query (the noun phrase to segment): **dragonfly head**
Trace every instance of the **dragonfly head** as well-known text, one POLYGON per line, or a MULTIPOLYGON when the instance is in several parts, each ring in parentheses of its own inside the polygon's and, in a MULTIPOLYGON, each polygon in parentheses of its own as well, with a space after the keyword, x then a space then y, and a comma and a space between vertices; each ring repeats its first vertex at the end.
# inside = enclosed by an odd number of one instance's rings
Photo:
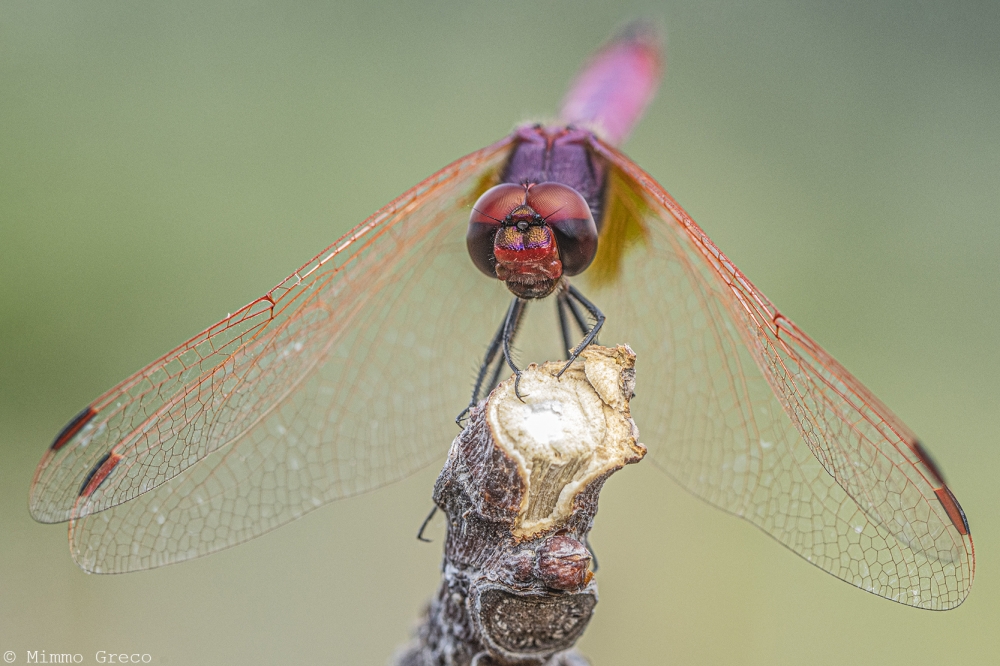
POLYGON ((546 182, 535 184, 500 184, 485 192, 474 205, 467 236, 467 246, 473 262, 484 274, 503 280, 511 292, 522 298, 542 298, 553 292, 563 275, 572 276, 581 272, 593 261, 597 246, 597 229, 588 204, 576 190, 560 183, 546 182))

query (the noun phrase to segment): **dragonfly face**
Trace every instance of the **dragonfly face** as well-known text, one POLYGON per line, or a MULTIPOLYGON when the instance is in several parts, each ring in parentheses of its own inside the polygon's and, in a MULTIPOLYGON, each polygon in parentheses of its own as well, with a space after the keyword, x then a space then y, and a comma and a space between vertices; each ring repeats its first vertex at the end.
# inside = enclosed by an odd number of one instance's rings
MULTIPOLYGON (((516 294, 515 304, 552 294, 568 319, 582 320, 577 280, 601 304, 608 321, 601 335, 635 349, 639 367, 632 411, 654 464, 691 493, 751 523, 816 566, 862 589, 910 606, 949 609, 966 599, 975 573, 974 547, 965 514, 938 467, 909 427, 770 302, 652 177, 617 149, 637 121, 660 79, 660 49, 648 31, 634 25, 599 51, 570 88, 556 127, 531 126, 458 160, 395 199, 256 300, 164 355, 94 400, 60 432, 39 463, 30 492, 30 512, 40 522, 68 522, 72 557, 89 572, 122 572, 153 568, 214 552, 262 534, 329 502, 379 488, 441 458, 455 433, 452 417, 468 400, 468 370, 493 332, 507 300, 498 277, 516 294)), ((523 338, 555 348, 559 333, 528 329, 523 338)), ((504 327, 517 330, 521 316, 511 307, 504 327)))
POLYGON ((471 258, 481 271, 505 282, 512 293, 526 299, 542 298, 552 293, 563 275, 570 276, 579 274, 593 261, 597 248, 598 232, 588 204, 576 190, 557 181, 518 185, 511 183, 495 186, 483 194, 473 207, 467 239, 471 258))

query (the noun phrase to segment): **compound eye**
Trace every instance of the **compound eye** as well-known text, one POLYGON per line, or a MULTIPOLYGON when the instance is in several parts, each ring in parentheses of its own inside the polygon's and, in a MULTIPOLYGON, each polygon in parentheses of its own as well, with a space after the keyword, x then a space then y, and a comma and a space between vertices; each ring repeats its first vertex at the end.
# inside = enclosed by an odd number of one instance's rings
POLYGON ((521 185, 508 183, 494 186, 481 195, 474 205, 470 218, 470 224, 478 223, 498 225, 515 209, 525 203, 525 196, 526 188, 521 185))
POLYGON ((576 219, 593 219, 589 207, 585 199, 574 189, 566 185, 555 182, 545 182, 531 186, 527 193, 527 204, 543 218, 550 225, 555 224, 563 220, 576 219))
POLYGON ((496 278, 494 248, 494 238, 504 219, 515 209, 525 203, 525 186, 507 183, 491 188, 481 195, 474 205, 471 215, 467 235, 467 247, 474 264, 486 275, 496 278))
POLYGON ((584 198, 574 189, 561 183, 547 182, 532 186, 527 193, 527 204, 540 215, 556 236, 559 253, 565 275, 576 275, 588 267, 596 255, 598 232, 588 204, 584 198))

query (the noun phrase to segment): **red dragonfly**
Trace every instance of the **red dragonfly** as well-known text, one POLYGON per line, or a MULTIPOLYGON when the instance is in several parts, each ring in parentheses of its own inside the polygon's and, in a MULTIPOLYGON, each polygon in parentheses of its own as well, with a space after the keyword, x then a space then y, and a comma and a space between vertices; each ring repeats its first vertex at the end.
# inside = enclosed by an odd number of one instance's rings
POLYGON ((525 125, 498 142, 454 162, 388 204, 261 297, 152 363, 95 400, 58 434, 37 468, 30 493, 31 514, 42 523, 68 521, 71 552, 81 568, 100 573, 142 570, 197 557, 246 541, 321 506, 398 480, 442 456, 454 435, 453 415, 468 402, 469 373, 492 335, 472 400, 496 382, 514 335, 538 360, 583 349, 603 320, 606 339, 629 343, 639 356, 639 391, 631 406, 653 463, 698 497, 749 521, 819 568, 874 594, 919 608, 948 609, 963 603, 974 577, 974 548, 965 514, 931 458, 912 432, 855 378, 789 320, 738 270, 662 187, 617 149, 652 97, 661 75, 660 49, 650 30, 637 23, 597 52, 572 85, 555 125, 525 125), (558 307, 526 317, 525 306, 552 294, 558 307), (574 321, 584 337, 574 348, 570 328, 574 321))

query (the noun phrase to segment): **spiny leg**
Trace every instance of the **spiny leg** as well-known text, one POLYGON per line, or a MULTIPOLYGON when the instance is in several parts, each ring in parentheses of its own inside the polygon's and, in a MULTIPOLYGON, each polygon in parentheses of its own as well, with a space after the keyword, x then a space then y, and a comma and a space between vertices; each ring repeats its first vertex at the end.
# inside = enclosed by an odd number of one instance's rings
POLYGON ((511 305, 504 325, 503 346, 503 354, 508 366, 512 369, 515 375, 515 381, 514 385, 515 395, 520 401, 522 398, 519 389, 519 382, 522 374, 520 370, 513 361, 511 354, 511 346, 521 323, 522 317, 527 301, 517 297, 511 305))
MULTIPOLYGON (((483 384, 481 392, 484 395, 475 395, 473 399, 473 405, 477 402, 491 390, 496 387, 500 380, 500 377, 506 361, 503 355, 498 353, 493 362, 493 370, 487 383, 483 384)), ((466 415, 471 408, 470 404, 470 408, 464 411, 462 415, 466 415)))
POLYGON ((591 328, 580 308, 576 303, 567 296, 566 303, 570 310, 580 330, 581 334, 585 336, 591 328))
MULTIPOLYGON (((490 387, 490 391, 499 383, 501 374, 505 364, 505 359, 502 355, 498 355, 496 359, 493 371, 489 382, 486 386, 490 387)), ((484 390, 484 394, 489 392, 484 390)))
POLYGON ((570 351, 569 358, 566 364, 556 376, 561 376, 577 358, 581 352, 595 340, 606 319, 604 314, 591 302, 587 299, 574 287, 566 282, 567 303, 571 311, 575 312, 573 300, 583 306, 595 320, 594 324, 589 330, 582 341, 570 351))
POLYGON ((561 287, 556 296, 557 310, 564 347, 563 348, 568 358, 573 348, 571 341, 571 336, 569 322, 567 318, 567 311, 571 314, 573 318, 580 330, 582 335, 586 336, 590 329, 582 313, 576 303, 570 300, 566 292, 566 287, 561 287))
POLYGON ((478 402, 483 385, 491 364, 497 359, 500 364, 502 361, 498 354, 503 336, 508 315, 505 315, 489 345, 483 361, 478 372, 471 399, 470 407, 478 402))
MULTIPOLYGON (((423 536, 425 530, 432 519, 438 510, 438 506, 434 503, 432 510, 425 519, 422 524, 418 532, 417 537, 418 540, 426 543, 430 543, 432 541, 423 536)), ((588 547, 589 550, 589 544, 588 547)))
POLYGON ((492 373, 489 384, 485 384, 491 390, 498 382, 501 371, 508 354, 507 350, 519 328, 527 301, 514 297, 504 318, 491 341, 477 375, 469 405, 456 417, 456 423, 461 426, 463 420, 480 399, 481 395, 484 391, 484 383, 491 365, 496 361, 496 365, 492 373), (505 351, 504 355, 497 355, 503 343, 505 351), (512 336, 509 340, 504 338, 509 328, 512 336))
POLYGON ((503 334, 506 321, 506 316, 498 328, 489 345, 483 361, 478 371, 469 405, 456 417, 456 423, 461 426, 462 420, 466 418, 468 414, 478 401, 479 394, 487 373, 498 352, 503 334))

